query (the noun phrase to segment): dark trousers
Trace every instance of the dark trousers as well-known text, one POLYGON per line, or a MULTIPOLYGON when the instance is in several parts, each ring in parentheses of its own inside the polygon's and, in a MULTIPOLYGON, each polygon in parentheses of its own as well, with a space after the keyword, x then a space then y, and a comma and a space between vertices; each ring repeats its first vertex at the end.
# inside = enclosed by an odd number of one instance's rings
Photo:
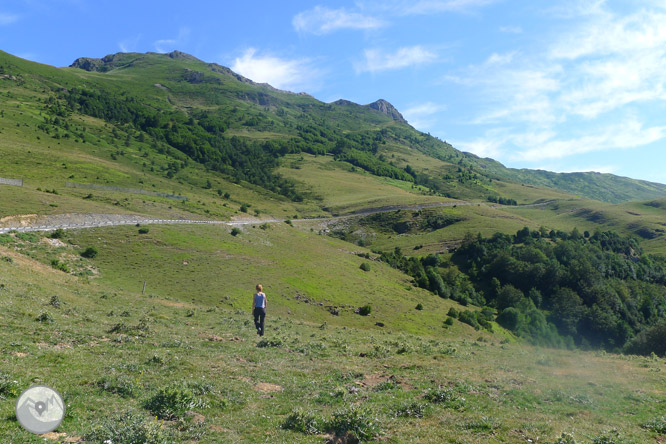
POLYGON ((254 312, 253 310, 254 320, 255 326, 259 335, 262 336, 264 335, 264 321, 266 313, 264 308, 259 307, 255 307, 254 312))

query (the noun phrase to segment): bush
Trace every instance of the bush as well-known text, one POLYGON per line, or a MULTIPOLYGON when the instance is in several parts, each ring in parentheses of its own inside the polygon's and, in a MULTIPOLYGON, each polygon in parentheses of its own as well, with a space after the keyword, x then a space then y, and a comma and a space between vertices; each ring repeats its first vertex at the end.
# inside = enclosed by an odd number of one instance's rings
POLYGON ((162 428, 160 423, 146 419, 142 414, 132 411, 127 411, 113 418, 104 419, 90 431, 84 434, 83 438, 85 442, 100 443, 117 443, 166 444, 173 441, 168 430, 162 428))
POLYGON ((458 310, 457 310, 453 307, 451 307, 448 312, 447 315, 452 318, 458 318, 459 314, 458 310))
POLYGON ((366 407, 358 406, 350 406, 349 408, 335 412, 332 419, 327 426, 327 431, 333 433, 337 436, 342 436, 348 433, 353 435, 359 440, 364 441, 374 439, 379 433, 379 428, 376 422, 376 419, 372 417, 372 413, 366 407))
POLYGON ((360 266, 360 269, 367 272, 368 271, 370 271, 370 266, 367 262, 363 262, 360 266))
POLYGON ((458 316, 459 321, 467 324, 471 326, 476 330, 479 330, 481 327, 474 312, 470 310, 468 310, 460 312, 459 317, 458 316))
POLYGON ((49 305, 53 306, 55 308, 60 308, 62 304, 58 296, 57 295, 53 295, 55 296, 52 296, 49 302, 49 305))
POLYGON ((192 390, 179 384, 173 384, 162 388, 145 403, 144 407, 159 419, 174 419, 183 418, 186 411, 199 407, 206 407, 205 403, 196 397, 192 390))
POLYGON ((497 323, 508 330, 515 331, 521 323, 522 316, 519 310, 513 307, 510 307, 503 310, 497 318, 497 323))
POLYGON ((50 324, 54 322, 54 321, 51 315, 47 312, 43 312, 35 319, 36 321, 50 324))
POLYGON ((308 412, 303 411, 300 407, 289 415, 281 427, 286 430, 291 430, 311 435, 319 434, 322 432, 323 420, 308 412))
POLYGON ((69 273, 70 271, 66 264, 62 263, 57 259, 52 259, 51 262, 51 266, 56 269, 57 269, 66 273, 69 273))
POLYGON ((140 227, 138 231, 139 234, 145 234, 149 233, 149 228, 147 227, 140 227))
POLYGON ((55 239, 59 239, 64 237, 65 233, 65 232, 62 228, 58 228, 49 235, 50 238, 55 239))
POLYGON ((648 355, 654 352, 656 354, 660 356, 666 356, 666 322, 662 322, 652 327, 648 328, 642 331, 627 344, 624 351, 631 354, 648 355))
POLYGON ((232 229, 230 234, 233 236, 236 236, 242 232, 239 228, 235 227, 233 228, 232 229))
POLYGON ((98 251, 96 247, 92 246, 93 247, 89 247, 81 253, 82 257, 91 259, 97 257, 98 253, 98 251))
POLYGON ((371 313, 372 309, 370 305, 366 305, 358 308, 358 314, 360 314, 362 316, 367 316, 371 313))
POLYGON ((422 304, 420 303, 418 303, 415 308, 417 310, 423 310, 424 308, 422 304))

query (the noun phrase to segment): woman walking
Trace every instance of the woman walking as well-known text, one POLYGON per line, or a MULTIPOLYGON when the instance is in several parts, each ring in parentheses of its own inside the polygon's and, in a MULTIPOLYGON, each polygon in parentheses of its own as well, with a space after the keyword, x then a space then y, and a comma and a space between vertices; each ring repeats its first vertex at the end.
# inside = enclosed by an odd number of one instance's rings
POLYGON ((253 304, 252 306, 255 326, 257 330, 257 334, 260 336, 264 336, 264 321, 266 313, 267 300, 266 296, 263 292, 263 288, 261 284, 257 284, 256 288, 257 292, 253 297, 253 304))

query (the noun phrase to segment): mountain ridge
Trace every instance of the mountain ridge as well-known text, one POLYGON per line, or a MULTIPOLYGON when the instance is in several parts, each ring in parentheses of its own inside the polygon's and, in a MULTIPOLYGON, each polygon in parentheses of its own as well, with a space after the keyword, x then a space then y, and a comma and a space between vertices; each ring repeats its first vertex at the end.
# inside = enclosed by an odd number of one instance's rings
MULTIPOLYGON (((76 87, 81 78, 67 77, 69 70, 100 74, 87 80, 87 85, 78 87, 97 92, 94 100, 104 100, 108 96, 130 97, 139 86, 145 98, 136 97, 135 103, 152 103, 150 108, 174 107, 189 116, 202 105, 220 120, 219 128, 228 127, 227 135, 242 134, 245 140, 261 139, 271 134, 270 139, 291 145, 297 141, 297 151, 334 154, 337 158, 370 172, 422 184, 434 193, 456 198, 496 199, 502 197, 491 181, 496 180, 546 187, 594 199, 615 203, 633 200, 649 200, 666 196, 666 185, 608 175, 588 173, 553 173, 541 171, 507 168, 499 162, 459 151, 448 143, 414 129, 388 100, 380 99, 367 105, 359 105, 343 99, 327 104, 307 94, 279 90, 267 84, 259 84, 221 65, 205 62, 179 51, 168 53, 115 53, 99 59, 82 57, 75 60, 69 68, 49 68, 46 76, 62 78, 61 85, 66 88, 76 87), (428 168, 427 163, 415 169, 415 157, 420 153, 445 162, 437 172, 428 168), (232 103, 235 108, 241 105, 243 116, 232 117, 232 103), (155 91, 155 85, 159 85, 162 92, 144 93, 144 87, 155 91), (408 150, 396 158, 397 151, 408 150)), ((23 63, 17 74, 40 70, 43 65, 23 63)), ((77 94, 77 100, 88 103, 90 99, 77 94)), ((295 150, 286 146, 280 149, 282 153, 295 150)), ((11 55, 4 56, 10 66, 11 55)), ((74 107, 88 106, 84 102, 74 107)), ((95 111, 97 117, 107 118, 95 111)))

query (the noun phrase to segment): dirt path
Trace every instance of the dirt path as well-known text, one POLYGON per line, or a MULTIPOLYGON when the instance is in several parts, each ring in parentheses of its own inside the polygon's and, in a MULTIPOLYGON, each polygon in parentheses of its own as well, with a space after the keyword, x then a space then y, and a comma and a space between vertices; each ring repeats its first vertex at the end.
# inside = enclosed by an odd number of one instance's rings
MULTIPOLYGON (((58 229, 76 229, 100 227, 130 225, 179 224, 221 224, 231 226, 240 226, 252 224, 275 223, 282 222, 286 219, 247 219, 231 221, 213 220, 171 219, 160 219, 137 215, 88 213, 84 214, 64 214, 43 216, 31 215, 21 215, 5 217, 0 222, 5 227, 0 227, 0 234, 12 231, 24 232, 45 231, 52 231, 58 229)), ((457 201, 430 204, 407 205, 397 206, 388 206, 363 210, 332 217, 304 219, 293 219, 292 222, 303 222, 334 221, 348 218, 365 216, 380 213, 401 210, 418 210, 426 208, 478 205, 484 205, 494 208, 522 208, 544 206, 555 201, 549 201, 526 205, 516 206, 490 205, 486 203, 457 201)))

